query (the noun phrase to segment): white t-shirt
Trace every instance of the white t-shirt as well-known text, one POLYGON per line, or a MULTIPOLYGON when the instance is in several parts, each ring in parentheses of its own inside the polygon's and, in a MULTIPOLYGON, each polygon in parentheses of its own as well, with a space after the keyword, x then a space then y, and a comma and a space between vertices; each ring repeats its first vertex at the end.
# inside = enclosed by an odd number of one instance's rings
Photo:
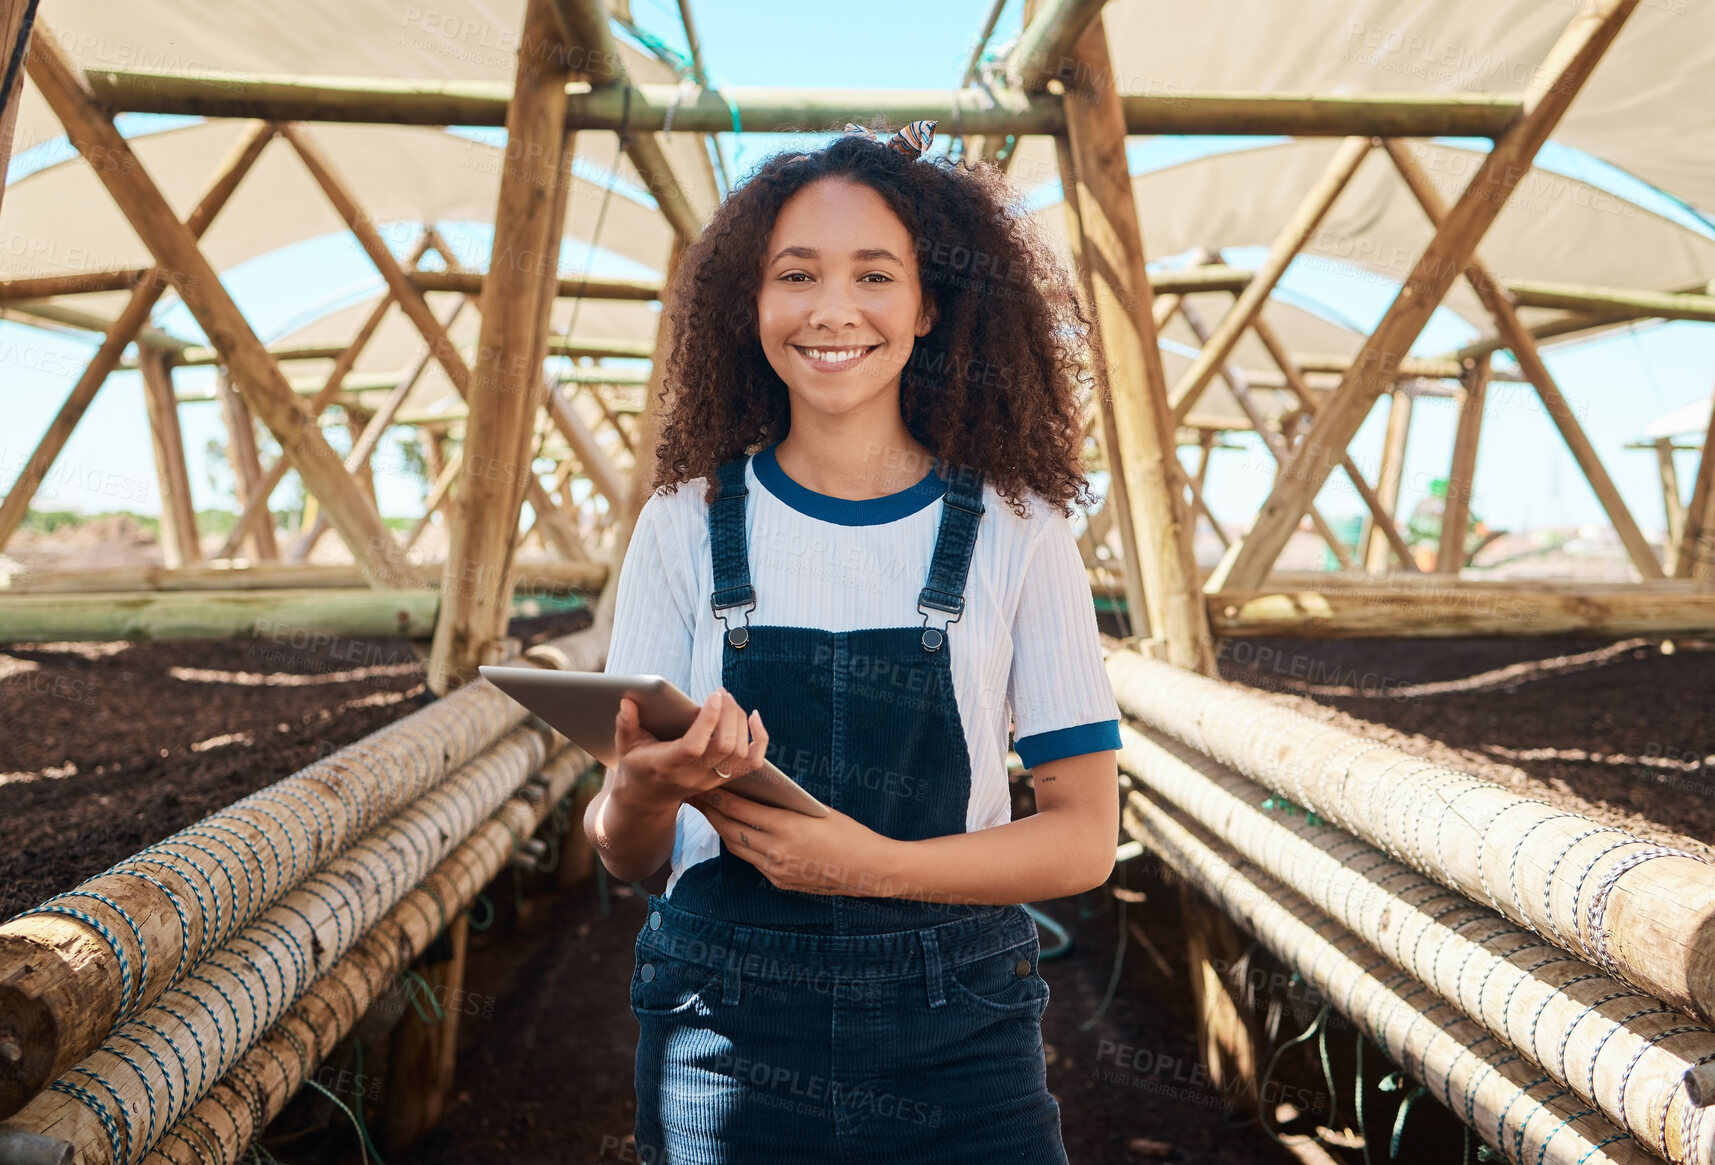
MULTIPOLYGON (((1119 747, 1117 705, 1104 667, 1089 583, 1070 524, 1034 491, 1026 495, 1031 517, 1023 518, 985 481, 982 514, 965 588, 964 615, 947 629, 955 696, 972 766, 966 831, 1002 825, 1011 819, 1006 763, 1010 722, 1020 760, 1029 768, 1059 758, 1119 747)), ((945 483, 933 471, 901 493, 857 501, 816 493, 785 477, 769 447, 748 461, 745 527, 756 607, 748 617, 752 626, 798 626, 835 631, 922 625, 916 602, 928 573, 941 518, 945 483)), ((699 703, 722 685, 723 629, 710 608, 713 574, 704 477, 645 500, 622 568, 606 670, 612 674, 662 674, 699 703)), ((701 813, 687 805, 678 814, 668 893, 689 866, 719 855, 719 838, 701 813)))

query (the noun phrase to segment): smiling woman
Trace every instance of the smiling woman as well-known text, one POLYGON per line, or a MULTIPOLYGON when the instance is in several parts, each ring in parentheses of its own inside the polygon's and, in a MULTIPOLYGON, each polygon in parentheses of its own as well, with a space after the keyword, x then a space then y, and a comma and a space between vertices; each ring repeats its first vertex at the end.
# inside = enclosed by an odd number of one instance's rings
POLYGON ((1077 359, 1087 331, 1062 274, 1028 236, 997 170, 917 160, 933 124, 905 151, 853 134, 818 152, 773 158, 730 197, 683 259, 675 291, 656 488, 640 511, 618 585, 608 671, 662 674, 704 704, 695 724, 676 740, 644 732, 628 700, 615 721, 617 765, 589 806, 585 829, 610 872, 631 881, 673 865, 638 941, 631 999, 638 1023, 636 1144, 639 1159, 709 1163, 894 1157, 915 1162, 1002 1160, 1065 1165, 1058 1104, 1048 1092, 1040 1024, 1049 1000, 1034 923, 1022 903, 1083 892, 1108 878, 1117 828, 1117 710, 1101 657, 1091 593, 1065 512, 1090 490, 1080 466, 1077 359), (769 760, 831 809, 815 819, 759 803, 723 785, 769 760), (1012 822, 1006 759, 1010 746, 1033 771, 1037 813, 1012 822))

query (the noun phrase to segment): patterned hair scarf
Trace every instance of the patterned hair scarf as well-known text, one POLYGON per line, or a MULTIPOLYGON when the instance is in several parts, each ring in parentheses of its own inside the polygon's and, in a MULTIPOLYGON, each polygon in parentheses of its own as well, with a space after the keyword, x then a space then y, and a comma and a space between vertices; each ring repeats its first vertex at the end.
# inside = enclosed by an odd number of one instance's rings
POLYGON ((845 127, 846 136, 857 135, 886 146, 912 158, 920 158, 927 150, 932 142, 937 120, 918 120, 909 123, 884 140, 871 129, 848 122, 845 127))

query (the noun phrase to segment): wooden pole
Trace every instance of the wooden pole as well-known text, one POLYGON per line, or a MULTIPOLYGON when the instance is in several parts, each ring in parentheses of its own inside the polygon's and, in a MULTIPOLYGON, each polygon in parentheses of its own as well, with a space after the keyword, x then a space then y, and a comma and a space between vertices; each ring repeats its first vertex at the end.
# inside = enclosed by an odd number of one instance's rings
POLYGON ((1715 399, 1711 400, 1710 418, 1706 430, 1690 501, 1687 509, 1674 573, 1677 578, 1695 578, 1701 580, 1715 578, 1715 399))
POLYGON ((1182 422, 1219 368, 1225 363, 1247 328, 1259 314, 1293 259, 1297 256, 1371 150, 1372 142, 1370 138, 1353 136, 1343 140, 1323 172, 1274 239, 1267 258, 1202 345, 1201 351, 1169 394, 1175 422, 1182 422))
POLYGON ((201 562, 201 555, 177 410, 172 391, 170 366, 163 353, 145 349, 141 354, 141 373, 161 496, 161 545, 168 568, 201 562))
MULTIPOLYGON (((4 546, 27 512, 30 501, 110 372, 117 366, 124 351, 147 322, 153 308, 169 284, 162 270, 153 267, 136 287, 125 307, 107 330, 99 349, 92 357, 0 505, 0 549, 4 546)), ((248 126, 216 171, 216 177, 184 224, 194 239, 202 236, 274 134, 272 127, 260 122, 248 126)))
MULTIPOLYGON (((1063 105, 1050 95, 974 86, 963 89, 849 89, 728 86, 704 90, 686 102, 675 84, 597 85, 569 95, 565 129, 661 132, 671 109, 673 132, 825 132, 844 123, 877 117, 899 125, 930 111, 942 111, 968 134, 1053 135, 1067 130, 1063 105)), ((112 110, 214 117, 254 117, 278 121, 481 126, 504 126, 512 89, 507 82, 386 77, 307 78, 295 75, 176 73, 105 68, 91 75, 97 96, 112 110)), ((1525 103, 1513 94, 1263 94, 1189 93, 1164 100, 1159 92, 1119 95, 1128 134, 1276 134, 1298 136, 1500 137, 1519 120, 1525 103)))
MULTIPOLYGON (((323 387, 309 403, 308 410, 312 420, 317 419, 340 392, 345 378, 391 306, 393 301, 390 295, 384 295, 365 322, 352 342, 339 353, 323 387)), ((230 557, 264 508, 266 499, 283 478, 290 466, 285 457, 276 460, 266 472, 259 487, 262 500, 251 499, 243 509, 234 528, 216 556, 220 558, 230 557)))
MULTIPOLYGON (((1475 239, 1466 254, 1462 272, 1488 310, 1567 445, 1603 507, 1633 563, 1645 580, 1664 577, 1654 550, 1636 524, 1540 354, 1533 337, 1521 324, 1511 301, 1475 253, 1475 239)), ((1439 194, 1413 160, 1403 142, 1388 140, 1386 150, 1432 224, 1438 228, 1450 219, 1439 194)))
POLYGON ((420 1006, 440 1017, 427 1021, 417 1012, 417 1005, 407 1003, 392 1033, 383 1092, 385 1097, 385 1135, 389 1156, 407 1149, 440 1122, 452 1086, 463 1001, 469 912, 457 914, 440 939, 430 946, 403 981, 407 996, 428 995, 420 1006))
POLYGON ((407 551, 413 546, 429 524, 436 510, 441 508, 449 496, 448 492, 462 469, 463 454, 462 449, 454 452, 434 481, 424 503, 424 514, 413 527, 403 544, 407 551))
MULTIPOLYGON (((554 279, 554 293, 557 297, 644 302, 657 301, 660 297, 662 288, 653 280, 573 278, 554 279)), ((423 271, 410 273, 409 282, 421 291, 457 292, 474 296, 482 295, 486 276, 483 272, 462 270, 453 262, 453 256, 444 255, 449 261, 449 269, 445 271, 423 271)))
MULTIPOLYGON (((1348 452, 1342 452, 1340 463, 1343 471, 1369 511, 1371 520, 1389 542, 1407 573, 1417 573, 1416 563, 1396 527, 1389 509, 1381 501, 1348 452)), ((1297 359, 1288 353, 1260 312, 1252 321, 1252 329, 1280 370, 1286 388, 1293 393, 1305 415, 1313 419, 1317 410, 1317 399, 1304 377, 1304 371, 1297 359)))
POLYGON ((1638 0, 1596 0, 1576 13, 1533 78, 1520 119, 1499 138, 1440 225, 1395 300, 1320 413, 1294 459, 1280 475, 1250 529, 1215 570, 1207 590, 1259 586, 1380 393, 1393 384, 1395 364, 1404 357, 1559 120, 1636 5, 1638 0))
POLYGON ((563 140, 567 58, 551 0, 529 0, 518 52, 514 95, 508 109, 508 156, 502 170, 490 267, 484 283, 477 369, 470 382, 463 471, 456 490, 447 563, 441 585, 443 603, 428 667, 428 683, 439 694, 476 678, 476 666, 500 659, 509 603, 510 560, 526 479, 535 484, 531 507, 544 515, 551 507, 525 456, 542 385, 542 300, 557 269, 557 252, 548 252, 563 140))
POLYGON ((377 586, 415 577, 397 556, 397 543, 314 425, 305 425, 303 412, 279 368, 250 327, 199 248, 194 234, 178 219, 90 89, 81 69, 65 54, 50 29, 43 25, 33 41, 28 62, 32 79, 156 261, 165 272, 215 348, 222 350, 235 383, 326 509, 354 556, 377 586))
POLYGON ((1480 431, 1485 408, 1491 356, 1485 355, 1475 358, 1465 380, 1465 394, 1460 406, 1452 462, 1449 473, 1435 570, 1438 575, 1457 576, 1465 565, 1465 545, 1480 431))
POLYGON ((1685 506, 1681 497, 1672 438, 1660 438, 1653 443, 1657 459, 1664 504, 1666 527, 1663 568, 1666 576, 1673 577, 1676 569, 1676 559, 1684 526, 1685 506))
MULTIPOLYGON (((1119 437, 1112 394, 1098 382, 1094 392, 1097 406, 1098 434, 1109 475, 1109 488, 1103 508, 1108 509, 1120 534, 1122 575, 1128 621, 1127 631, 1133 636, 1149 637, 1152 633, 1137 528, 1127 490, 1124 451, 1119 437)), ((1085 303, 1100 326, 1095 307, 1097 294, 1087 257, 1079 200, 1075 192, 1075 168, 1067 136, 1058 134, 1054 139, 1063 191, 1074 192, 1062 198, 1068 241, 1085 303)), ((1198 497, 1194 486, 1193 503, 1198 497)))
MULTIPOLYGON (((1192 553, 1189 509, 1184 498, 1164 375, 1153 318, 1153 294, 1146 272, 1142 239, 1125 152, 1125 123, 1117 93, 1110 87, 1087 93, 1068 90, 1063 99, 1074 179, 1066 194, 1077 198, 1084 242, 1084 261, 1094 281, 1093 305, 1113 400, 1115 431, 1124 455, 1122 466, 1142 568, 1151 635, 1164 641, 1172 663, 1211 675, 1216 665, 1204 607, 1196 592, 1197 573, 1192 553)), ((1101 18, 1091 20, 1071 54, 1084 77, 1112 76, 1112 66, 1101 18)))
MULTIPOLYGON (((36 0, 0 0, 0 160, 12 158, 12 145, 21 98, 24 73, 23 60, 28 47, 36 8, 36 0)), ((0 200, 4 196, 5 174, 0 171, 0 200)))
MULTIPOLYGON (((260 465, 251 414, 234 387, 227 373, 223 369, 217 376, 217 392, 221 401, 223 417, 228 430, 228 454, 234 474, 236 499, 242 513, 252 499, 256 499, 263 513, 267 512, 268 495, 261 490, 266 476, 260 465)), ((268 520, 257 522, 247 541, 251 561, 278 559, 279 555, 271 515, 268 520)))
MULTIPOLYGON (((1404 385, 1396 384, 1390 395, 1390 404, 1376 486, 1378 498, 1382 508, 1390 515, 1396 510, 1399 502, 1413 403, 1412 397, 1404 385)), ((1361 539, 1363 567, 1368 573, 1381 573, 1387 570, 1389 546, 1379 527, 1383 523, 1371 517, 1361 539)))

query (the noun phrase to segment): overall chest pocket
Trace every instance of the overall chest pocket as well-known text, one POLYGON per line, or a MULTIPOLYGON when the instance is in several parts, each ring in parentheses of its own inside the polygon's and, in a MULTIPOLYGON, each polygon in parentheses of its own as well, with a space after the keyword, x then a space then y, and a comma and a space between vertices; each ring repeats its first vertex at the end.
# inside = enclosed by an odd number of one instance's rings
POLYGON ((671 955, 649 947, 640 940, 636 946, 634 970, 630 986, 630 1002, 635 1011, 648 1014, 673 1014, 692 1011, 705 1002, 711 991, 718 989, 722 981, 724 968, 671 955))
POLYGON ((959 999, 981 1011, 1002 1015, 1041 1015, 1049 1001, 1049 986, 1039 973, 1039 942, 1034 939, 1008 949, 959 964, 950 970, 949 997, 959 999))

